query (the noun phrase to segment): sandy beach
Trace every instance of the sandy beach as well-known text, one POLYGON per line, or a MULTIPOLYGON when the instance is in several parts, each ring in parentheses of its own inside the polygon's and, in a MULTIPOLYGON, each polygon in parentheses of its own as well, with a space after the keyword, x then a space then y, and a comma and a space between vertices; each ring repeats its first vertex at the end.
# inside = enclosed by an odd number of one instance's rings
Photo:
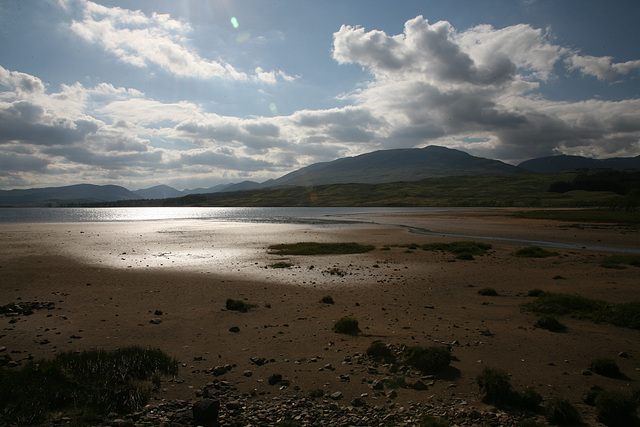
POLYGON ((399 407, 414 402, 460 399, 470 408, 490 410, 482 401, 475 378, 486 366, 507 370, 515 388, 533 387, 546 398, 566 397, 578 408, 586 421, 595 424, 593 409, 582 402, 582 396, 593 384, 608 389, 630 391, 640 381, 640 331, 563 317, 566 333, 554 333, 534 327, 537 317, 520 309, 531 289, 580 295, 616 303, 640 301, 639 268, 605 269, 599 262, 611 252, 581 249, 586 245, 637 250, 640 234, 636 228, 590 224, 574 225, 555 221, 517 219, 506 209, 484 209, 357 218, 377 222, 337 225, 172 221, 100 223, 0 224, 0 305, 23 301, 54 302, 54 310, 38 310, 30 316, 1 317, 0 346, 15 361, 51 357, 58 352, 94 348, 111 349, 132 345, 159 348, 181 361, 178 377, 165 380, 156 399, 196 401, 199 390, 213 380, 212 367, 230 365, 231 369, 222 377, 236 385, 236 393, 263 399, 278 396, 307 396, 310 389, 343 393, 342 406, 364 393, 368 405, 388 404, 392 399, 399 407), (353 363, 376 339, 394 345, 451 346, 453 357, 451 376, 435 379, 427 390, 396 389, 397 398, 372 390, 370 381, 388 374, 381 365, 379 374, 372 374, 366 366, 353 363), (384 245, 444 242, 466 239, 453 236, 415 234, 397 224, 448 234, 467 234, 494 245, 490 253, 470 261, 457 260, 451 254, 394 247, 384 251, 384 245), (268 253, 268 245, 301 242, 354 242, 377 246, 366 254, 284 257, 268 253), (560 255, 543 259, 517 258, 513 254, 522 244, 492 237, 578 243, 579 249, 552 249, 560 255), (626 380, 583 374, 592 360, 601 357, 615 358, 626 380), (363 332, 357 337, 333 333, 333 322, 343 316, 356 317, 363 332), (224 309, 226 298, 243 299, 258 306, 244 314, 224 309), (270 386, 267 378, 276 372, 291 382, 288 386, 270 386), (480 296, 478 289, 495 287, 499 297, 480 296), (280 260, 293 264, 289 269, 269 267, 280 260), (257 357, 270 361, 260 367, 250 360, 257 357), (336 304, 322 304, 320 299, 329 294, 336 304))

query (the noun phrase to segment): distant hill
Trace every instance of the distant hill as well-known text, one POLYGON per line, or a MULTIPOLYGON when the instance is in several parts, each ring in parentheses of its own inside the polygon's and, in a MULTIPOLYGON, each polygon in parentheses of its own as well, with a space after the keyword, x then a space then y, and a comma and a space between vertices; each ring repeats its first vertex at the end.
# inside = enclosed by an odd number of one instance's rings
POLYGON ((145 189, 134 190, 134 193, 143 199, 160 199, 178 197, 185 195, 183 192, 176 189, 172 187, 165 185, 160 185, 145 189))
POLYGON ((124 187, 113 185, 106 185, 102 186, 89 184, 79 184, 70 186, 41 188, 21 190, 0 190, 0 206, 24 205, 33 206, 55 206, 84 203, 107 202, 122 200, 136 200, 142 198, 124 187))
POLYGON ((462 151, 438 146, 429 146, 421 149, 405 149, 381 150, 352 157, 342 158, 329 162, 316 163, 289 173, 279 178, 259 183, 252 181, 217 185, 212 187, 180 190, 164 185, 133 191, 114 185, 101 186, 88 184, 23 190, 0 190, 0 206, 59 206, 75 204, 86 204, 143 199, 147 200, 179 198, 198 194, 227 193, 254 190, 341 184, 383 184, 401 182, 414 182, 431 178, 475 176, 486 177, 499 177, 519 175, 526 172, 547 174, 576 169, 640 169, 640 156, 632 158, 591 159, 583 157, 562 155, 529 160, 515 166, 500 161, 473 156, 462 151))
POLYGON ((415 181, 427 178, 453 176, 508 176, 524 172, 522 169, 499 161, 473 156, 461 151, 437 146, 429 146, 421 149, 406 149, 384 150, 364 154, 354 157, 343 158, 330 162, 314 164, 293 172, 271 182, 269 187, 282 186, 302 186, 347 183, 355 183, 374 184, 407 181, 415 181))
POLYGON ((558 155, 533 159, 520 163, 518 167, 537 173, 555 173, 575 169, 611 169, 615 170, 634 169, 640 169, 640 156, 634 157, 625 157, 602 159, 594 159, 580 156, 558 155))

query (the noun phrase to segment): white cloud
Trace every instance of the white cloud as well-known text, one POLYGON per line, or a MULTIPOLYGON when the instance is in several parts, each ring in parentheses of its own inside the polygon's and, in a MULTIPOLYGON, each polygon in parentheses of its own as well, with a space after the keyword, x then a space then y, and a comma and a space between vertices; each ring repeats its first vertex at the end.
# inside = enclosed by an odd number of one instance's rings
MULTIPOLYGON (((388 35, 380 31, 344 26, 334 34, 334 57, 338 62, 361 64, 375 77, 366 86, 349 97, 359 106, 368 110, 372 116, 379 119, 373 139, 385 147, 423 146, 433 142, 462 148, 461 141, 475 139, 474 150, 491 149, 494 158, 517 161, 562 152, 579 152, 599 156, 615 154, 633 154, 639 151, 640 130, 632 123, 640 123, 640 111, 636 101, 607 101, 579 103, 545 101, 535 90, 553 76, 554 67, 565 62, 570 51, 549 41, 545 32, 525 24, 498 29, 484 24, 459 33, 446 21, 431 24, 420 16, 407 22, 401 35, 388 35)), ((571 56, 573 67, 580 67, 582 72, 604 77, 613 72, 620 73, 631 71, 640 61, 612 64, 609 58, 587 58, 571 56)))
POLYGON ((147 67, 151 64, 157 65, 175 76, 205 79, 217 78, 273 84, 279 79, 287 82, 296 79, 281 71, 271 71, 265 72, 261 68, 251 75, 237 70, 235 67, 221 59, 211 60, 201 57, 188 43, 187 34, 193 30, 188 23, 176 20, 167 15, 153 13, 150 17, 139 11, 133 11, 116 7, 109 8, 87 0, 75 0, 83 9, 83 19, 71 22, 70 29, 76 34, 88 42, 101 45, 106 51, 114 55, 121 61, 140 68, 147 67))
POLYGON ((566 62, 571 70, 578 70, 584 75, 590 75, 595 77, 600 80, 608 80, 613 79, 620 75, 628 74, 634 70, 640 70, 640 60, 629 61, 622 63, 616 63, 612 62, 613 58, 608 56, 602 57, 596 57, 588 55, 581 55, 576 53, 567 58, 566 62))

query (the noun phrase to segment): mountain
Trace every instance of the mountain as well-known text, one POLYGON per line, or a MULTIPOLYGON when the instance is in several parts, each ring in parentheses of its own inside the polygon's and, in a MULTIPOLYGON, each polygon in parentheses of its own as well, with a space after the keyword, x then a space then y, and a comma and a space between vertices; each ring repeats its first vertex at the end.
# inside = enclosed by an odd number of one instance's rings
POLYGON ((184 195, 184 193, 172 187, 165 185, 159 185, 150 188, 144 189, 135 190, 134 193, 143 199, 159 199, 177 197, 184 195))
POLYGON ((579 156, 559 155, 553 156, 538 158, 525 161, 519 164, 518 167, 537 173, 554 173, 574 169, 611 169, 615 170, 634 169, 640 169, 640 156, 634 157, 624 157, 604 159, 596 159, 579 156))
POLYGON ((107 185, 101 186, 89 184, 80 184, 71 186, 57 187, 53 187, 19 190, 0 190, 0 206, 22 205, 35 206, 56 206, 83 203, 106 202, 121 200, 133 200, 140 199, 141 197, 123 187, 114 185, 107 185))
POLYGON ((429 146, 421 149, 406 149, 384 150, 364 154, 354 157, 343 158, 330 162, 314 164, 293 172, 271 182, 269 186, 302 186, 347 183, 357 183, 374 184, 405 181, 415 181, 427 178, 451 176, 469 176, 473 175, 492 176, 506 176, 525 172, 522 169, 502 162, 473 156, 461 151, 437 146, 429 146))

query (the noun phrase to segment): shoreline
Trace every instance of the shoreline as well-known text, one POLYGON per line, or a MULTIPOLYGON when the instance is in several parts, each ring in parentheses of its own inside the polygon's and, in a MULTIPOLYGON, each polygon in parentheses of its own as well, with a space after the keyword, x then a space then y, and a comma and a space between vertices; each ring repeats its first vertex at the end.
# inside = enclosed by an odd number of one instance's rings
MULTIPOLYGON (((431 397, 465 400, 467 409, 490 411, 482 401, 474 378, 485 367, 499 367, 510 373, 515 388, 533 387, 547 399, 566 396, 588 420, 593 418, 593 409, 580 402, 583 393, 596 384, 608 389, 629 390, 640 381, 640 331, 563 317, 569 332, 560 335, 533 327, 537 316, 519 311, 521 304, 532 299, 526 293, 535 288, 618 302, 640 301, 637 267, 615 270, 600 268, 599 261, 609 253, 559 248, 559 256, 542 259, 519 259, 511 255, 521 245, 495 240, 490 254, 462 262, 445 253, 382 248, 388 244, 448 242, 457 238, 415 234, 387 224, 336 226, 231 223, 199 225, 185 222, 145 224, 84 224, 0 226, 2 286, 0 290, 0 305, 18 301, 54 301, 53 311, 38 311, 13 323, 3 316, 0 346, 18 362, 28 357, 45 358, 64 351, 97 348, 111 349, 134 344, 160 348, 181 362, 177 378, 163 381, 157 402, 181 399, 193 403, 208 382, 225 379, 235 385, 230 395, 256 399, 307 397, 310 390, 320 389, 329 394, 340 390, 344 398, 337 404, 343 406, 365 393, 367 405, 408 406, 410 402, 431 402, 431 397), (394 345, 449 346, 457 360, 450 365, 460 373, 457 377, 439 378, 425 391, 398 389, 394 398, 372 389, 370 381, 390 374, 381 364, 377 375, 354 362, 377 339, 394 345), (376 245, 375 251, 359 255, 281 257, 267 253, 267 245, 300 241, 354 242, 376 245), (582 375, 592 359, 612 356, 629 381, 582 375), (333 333, 333 322, 344 315, 358 318, 363 334, 354 337, 333 333), (247 313, 228 312, 224 307, 226 298, 243 299, 258 306, 247 313), (270 386, 266 379, 277 372, 292 383, 286 388, 270 386), (494 287, 501 296, 491 298, 478 295, 479 288, 494 287), (209 369, 230 364, 233 369, 216 378, 209 369), (284 260, 294 265, 280 270, 268 266, 284 260), (274 361, 258 367, 250 358, 259 357, 274 361), (324 295, 332 295, 335 305, 319 303, 324 295), (148 323, 153 317, 161 317, 161 324, 148 323), (627 359, 616 356, 622 351, 631 356, 627 359)), ((403 223, 419 227, 434 223, 444 230, 474 228, 485 233, 498 232, 561 239, 571 234, 582 240, 633 246, 638 232, 611 228, 570 228, 552 221, 518 220, 491 209, 473 212, 443 212, 422 216, 405 215, 403 223)), ((383 220, 396 221, 395 215, 383 220)))

